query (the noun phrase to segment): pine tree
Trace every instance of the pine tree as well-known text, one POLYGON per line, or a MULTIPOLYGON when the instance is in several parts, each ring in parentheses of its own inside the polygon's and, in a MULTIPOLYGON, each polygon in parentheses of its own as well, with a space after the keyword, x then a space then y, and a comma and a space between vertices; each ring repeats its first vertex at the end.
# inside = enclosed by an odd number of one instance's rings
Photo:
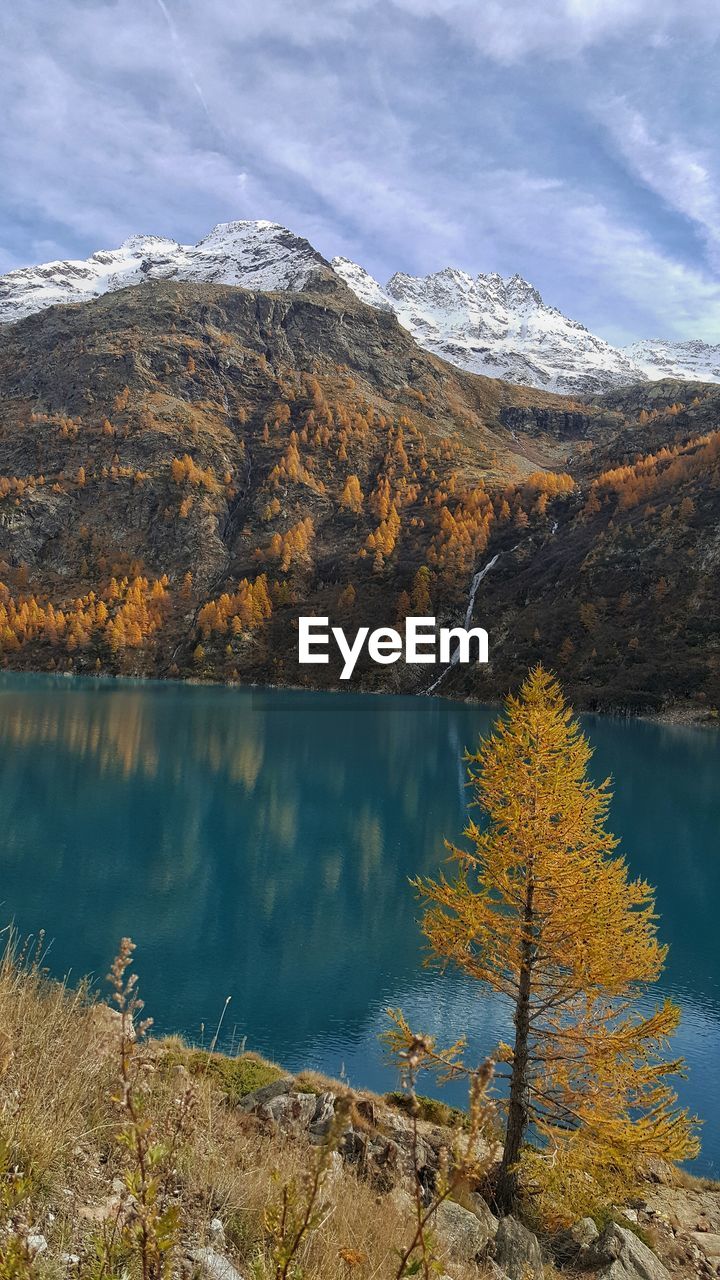
POLYGON ((529 1158, 533 1180, 540 1182, 552 1166, 567 1198, 568 1186, 597 1188, 604 1177, 608 1195, 628 1184, 641 1159, 652 1155, 675 1160, 693 1155, 698 1148, 686 1113, 679 1111, 668 1080, 680 1064, 662 1061, 661 1050, 678 1023, 680 1011, 668 1000, 647 1016, 637 1009, 637 997, 661 972, 667 950, 658 943, 652 891, 646 882, 630 880, 624 859, 613 855, 618 841, 604 828, 610 796, 607 782, 595 787, 586 775, 591 749, 566 705, 559 686, 540 666, 530 673, 517 698, 508 698, 506 714, 470 761, 469 778, 484 821, 470 821, 464 833, 472 852, 449 847, 459 869, 455 879, 419 880, 416 885, 431 904, 422 925, 435 956, 458 967, 510 1001, 515 1039, 499 1052, 510 1068, 506 1134, 496 1189, 498 1208, 510 1212, 518 1198, 520 1163, 530 1125, 547 1150, 529 1158))

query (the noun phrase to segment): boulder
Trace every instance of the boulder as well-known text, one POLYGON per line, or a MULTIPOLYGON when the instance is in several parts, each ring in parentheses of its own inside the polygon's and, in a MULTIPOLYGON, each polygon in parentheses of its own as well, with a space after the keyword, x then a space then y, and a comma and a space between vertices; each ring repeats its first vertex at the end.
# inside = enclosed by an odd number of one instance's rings
POLYGON ((606 1267, 599 1274, 598 1280, 670 1280, 670 1274, 653 1252, 631 1231, 613 1222, 609 1222, 590 1250, 594 1264, 606 1267))
POLYGON ((690 1233, 690 1237, 693 1242, 702 1252, 708 1260, 716 1264, 720 1262, 720 1234, 697 1231, 690 1233))
POLYGON ((642 1174, 647 1181, 660 1185, 673 1186, 677 1181, 674 1167, 667 1161, 658 1157, 646 1157, 643 1162, 641 1170, 642 1174))
POLYGON ((216 1217, 211 1220, 208 1230, 208 1239, 213 1246, 218 1249, 223 1249, 226 1243, 224 1227, 222 1221, 216 1217))
POLYGON ((599 1236, 598 1228, 592 1218, 585 1217, 557 1236, 553 1244, 553 1252, 558 1260, 565 1262, 574 1262, 582 1260, 599 1236))
POLYGON ((498 1220, 490 1209, 486 1201, 478 1193, 467 1192, 464 1199, 464 1204, 478 1219, 487 1233, 488 1238, 494 1238, 498 1228, 498 1220))
POLYGON ((439 1205, 430 1223, 436 1230, 439 1238, 451 1257, 464 1263, 471 1263, 483 1255, 492 1236, 487 1227, 475 1213, 450 1200, 445 1200, 439 1205))
POLYGON ((48 1248, 48 1243, 44 1235, 37 1233, 32 1233, 27 1236, 26 1244, 31 1259, 36 1259, 46 1252, 48 1248))
POLYGON ((224 1255, 209 1247, 199 1247, 190 1251, 190 1258, 201 1275, 207 1280, 243 1280, 242 1275, 224 1255))
POLYGON ((292 1077, 283 1077, 245 1095, 237 1104, 238 1108, 243 1111, 250 1112, 254 1111, 256 1107, 266 1105, 279 1096, 290 1093, 296 1084, 292 1077))
POLYGON ((307 1128, 312 1120, 316 1106, 316 1098, 315 1094, 299 1093, 285 1093, 255 1107, 255 1112, 262 1118, 269 1118, 282 1128, 307 1128))
POLYGON ((356 1098, 354 1105, 358 1116, 372 1127, 376 1126, 376 1109, 374 1101, 370 1098, 356 1098))
POLYGON ((320 1094, 316 1097, 314 1110, 309 1127, 311 1139, 320 1141, 326 1137, 330 1130, 334 1119, 334 1113, 335 1095, 328 1091, 320 1094))
POLYGON ((412 1195, 405 1189, 397 1185, 389 1194, 388 1199, 392 1202, 396 1209, 403 1218, 408 1218, 412 1216, 416 1213, 416 1201, 412 1195))
POLYGON ((500 1268, 506 1272, 510 1280, 543 1280, 544 1270, 541 1248, 536 1236, 512 1216, 508 1216, 500 1220, 495 1238, 495 1259, 500 1268))

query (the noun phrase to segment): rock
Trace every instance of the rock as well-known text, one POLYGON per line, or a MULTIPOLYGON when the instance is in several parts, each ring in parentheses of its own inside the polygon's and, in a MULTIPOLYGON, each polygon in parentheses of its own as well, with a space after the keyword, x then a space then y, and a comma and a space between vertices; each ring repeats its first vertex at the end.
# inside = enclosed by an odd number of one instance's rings
POLYGON ((667 1223, 676 1231, 687 1233, 698 1231, 720 1234, 720 1197, 716 1191, 696 1188, 683 1189, 658 1185, 649 1190, 647 1212, 659 1221, 667 1223))
POLYGON ((580 1220, 564 1231, 556 1238, 553 1244, 553 1252, 560 1261, 572 1262, 581 1260, 600 1235, 595 1223, 591 1218, 587 1217, 580 1220))
POLYGON ((27 1235, 27 1247, 32 1260, 37 1258, 46 1252, 48 1248, 48 1244, 44 1235, 38 1233, 27 1235))
POLYGON ((366 1136, 351 1127, 342 1134, 338 1148, 341 1157, 351 1163, 361 1163, 365 1158, 367 1143, 366 1136))
POLYGON ((470 1263, 482 1256, 492 1235, 478 1216, 473 1212, 450 1200, 445 1200, 438 1207, 433 1216, 433 1222, 441 1242, 447 1249, 451 1257, 461 1262, 470 1263))
POLYGON ((510 1280, 543 1280, 544 1269, 540 1245, 536 1236, 512 1216, 508 1216, 500 1220, 495 1238, 495 1259, 501 1269, 505 1271, 510 1280))
POLYGON ((252 1112, 258 1107, 266 1105, 282 1095, 290 1093, 296 1083, 292 1077, 283 1077, 246 1095, 237 1105, 241 1111, 252 1112))
POLYGON ((707 1232, 698 1231, 690 1233, 691 1239, 701 1251, 709 1261, 717 1262, 720 1261, 720 1235, 707 1232))
POLYGON ((225 1247, 225 1233, 222 1221, 218 1218, 213 1218, 210 1223, 208 1231, 208 1238, 214 1247, 221 1249, 225 1247))
POLYGON ((376 1109, 373 1100, 369 1098, 359 1098, 355 1100, 354 1106, 358 1116, 364 1120, 373 1128, 376 1124, 376 1109))
POLYGON ((402 1217, 411 1217, 416 1211, 416 1201, 408 1191, 401 1187, 395 1187, 389 1194, 389 1198, 395 1206, 402 1217))
POLYGON ((411 1126, 409 1120, 404 1114, 391 1109, 389 1109, 383 1114, 382 1121, 383 1129, 389 1132, 398 1143, 403 1143, 411 1140, 411 1126))
POLYGON ((287 1093, 275 1097, 267 1102, 255 1106, 254 1111, 263 1118, 270 1119, 283 1128, 296 1127, 304 1128, 308 1127, 316 1108, 316 1098, 315 1094, 299 1093, 287 1093))
POLYGON ((325 1183, 329 1186, 335 1185, 343 1170, 343 1161, 338 1151, 333 1151, 329 1154, 325 1178, 325 1183))
POLYGON ((599 1275, 598 1280, 670 1280, 670 1274, 653 1252, 631 1231, 622 1227, 610 1221, 591 1248, 592 1260, 597 1264, 609 1264, 599 1275))
POLYGON ((199 1247, 190 1251, 190 1257, 202 1274, 208 1280, 243 1280, 242 1275, 224 1255, 209 1247, 199 1247))
POLYGON ((496 1234, 499 1225, 498 1220, 492 1212, 484 1199, 478 1193, 468 1192, 464 1200, 465 1205, 478 1219, 487 1233, 488 1238, 494 1238, 496 1234))
POLYGON ((379 1190, 388 1191, 395 1183, 401 1170, 401 1154, 400 1149, 393 1139, 381 1136, 369 1139, 366 1149, 366 1171, 379 1190))
POLYGON ((658 1157, 648 1157, 643 1161, 642 1170, 643 1176, 650 1182, 660 1185, 673 1186, 676 1180, 674 1168, 670 1163, 658 1157))
POLYGON ((309 1127, 309 1131, 312 1138, 321 1140, 326 1137, 332 1125, 334 1118, 335 1095, 327 1090, 316 1097, 314 1112, 309 1127))

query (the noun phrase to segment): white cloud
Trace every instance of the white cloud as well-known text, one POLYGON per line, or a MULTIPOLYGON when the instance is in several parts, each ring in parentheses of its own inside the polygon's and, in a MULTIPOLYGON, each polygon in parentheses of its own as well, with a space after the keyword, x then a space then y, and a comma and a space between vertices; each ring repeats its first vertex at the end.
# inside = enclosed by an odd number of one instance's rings
POLYGON ((680 34, 684 39, 695 33, 708 42, 720 32, 720 12, 715 0, 688 0, 681 6, 674 0, 395 0, 399 7, 419 17, 433 17, 445 22, 463 38, 473 40, 484 55, 507 65, 540 54, 555 60, 569 59, 609 41, 633 37, 640 47, 658 47, 680 34))
POLYGON ((707 244, 712 265, 717 269, 720 265, 720 184, 717 173, 713 173, 713 158, 690 145, 676 130, 659 136, 652 133, 647 119, 624 99, 615 98, 603 101, 597 108, 597 114, 610 135, 617 151, 626 163, 630 172, 648 188, 659 196, 667 206, 688 218, 698 226, 707 244))

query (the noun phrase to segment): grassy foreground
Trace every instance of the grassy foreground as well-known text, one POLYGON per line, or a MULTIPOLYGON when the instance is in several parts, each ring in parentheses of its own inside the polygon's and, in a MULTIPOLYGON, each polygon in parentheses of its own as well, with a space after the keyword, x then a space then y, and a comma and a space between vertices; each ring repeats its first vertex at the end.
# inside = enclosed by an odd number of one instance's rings
MULTIPOLYGON (((364 1168, 338 1153, 337 1131, 325 1141, 313 1141, 307 1126, 274 1124, 262 1107, 251 1112, 242 1100, 287 1076, 280 1067, 248 1052, 233 1058, 187 1045, 177 1037, 133 1036, 142 1016, 127 952, 114 965, 117 1010, 99 1001, 87 985, 72 989, 51 979, 39 959, 19 954, 11 939, 0 959, 0 1280, 171 1280, 395 1280, 416 1275, 455 1280, 481 1280, 506 1274, 491 1261, 464 1260, 444 1233, 430 1224, 427 1271, 415 1246, 418 1206, 397 1172, 384 1180, 379 1165, 364 1168)), ((643 1190, 641 1215, 620 1213, 615 1219, 632 1232, 664 1260, 656 1274, 689 1280, 712 1274, 712 1243, 720 1238, 720 1189, 667 1168, 668 1178, 643 1190)), ((332 1090, 342 1123, 368 1139, 407 1128, 413 1107, 407 1093, 379 1097, 347 1089, 310 1071, 291 1082, 294 1100, 332 1090)), ((419 1098, 416 1127, 422 1148, 434 1136, 463 1144, 472 1116, 419 1098)), ((606 1272, 560 1259, 561 1272, 540 1260, 522 1276, 605 1276, 606 1272)), ((452 1186, 451 1198, 477 1214, 478 1199, 469 1184, 452 1186)), ((534 1221, 547 1257, 556 1255, 552 1240, 534 1221)))
MULTIPOLYGON (((144 1274, 138 1217, 131 1208, 142 1195, 138 1187, 138 1133, 146 1164, 146 1183, 155 1199, 156 1266, 151 1275, 192 1273, 191 1249, 214 1242, 212 1220, 220 1219, 224 1228, 223 1250, 247 1280, 275 1280, 282 1248, 280 1220, 285 1199, 288 1215, 302 1216, 308 1174, 317 1164, 319 1150, 302 1137, 270 1131, 236 1105, 243 1096, 282 1075, 280 1068, 249 1053, 233 1059, 189 1047, 177 1038, 146 1038, 133 1048, 132 1081, 123 1083, 119 1013, 94 1000, 86 987, 73 990, 50 979, 40 965, 18 955, 9 947, 0 964, 0 1278, 73 1274, 97 1278, 144 1274), (139 1120, 137 1129, 128 1118, 128 1089, 139 1120), (35 1257, 39 1236, 48 1243, 35 1257)), ((287 1273, 329 1280, 346 1275, 392 1279, 397 1274, 398 1252, 412 1239, 413 1227, 407 1204, 379 1191, 337 1158, 324 1181, 311 1230, 302 1243, 287 1273)), ((302 1090, 320 1092, 329 1082, 311 1074, 298 1078, 302 1090)), ((481 1274, 453 1261, 453 1280, 481 1274)))

